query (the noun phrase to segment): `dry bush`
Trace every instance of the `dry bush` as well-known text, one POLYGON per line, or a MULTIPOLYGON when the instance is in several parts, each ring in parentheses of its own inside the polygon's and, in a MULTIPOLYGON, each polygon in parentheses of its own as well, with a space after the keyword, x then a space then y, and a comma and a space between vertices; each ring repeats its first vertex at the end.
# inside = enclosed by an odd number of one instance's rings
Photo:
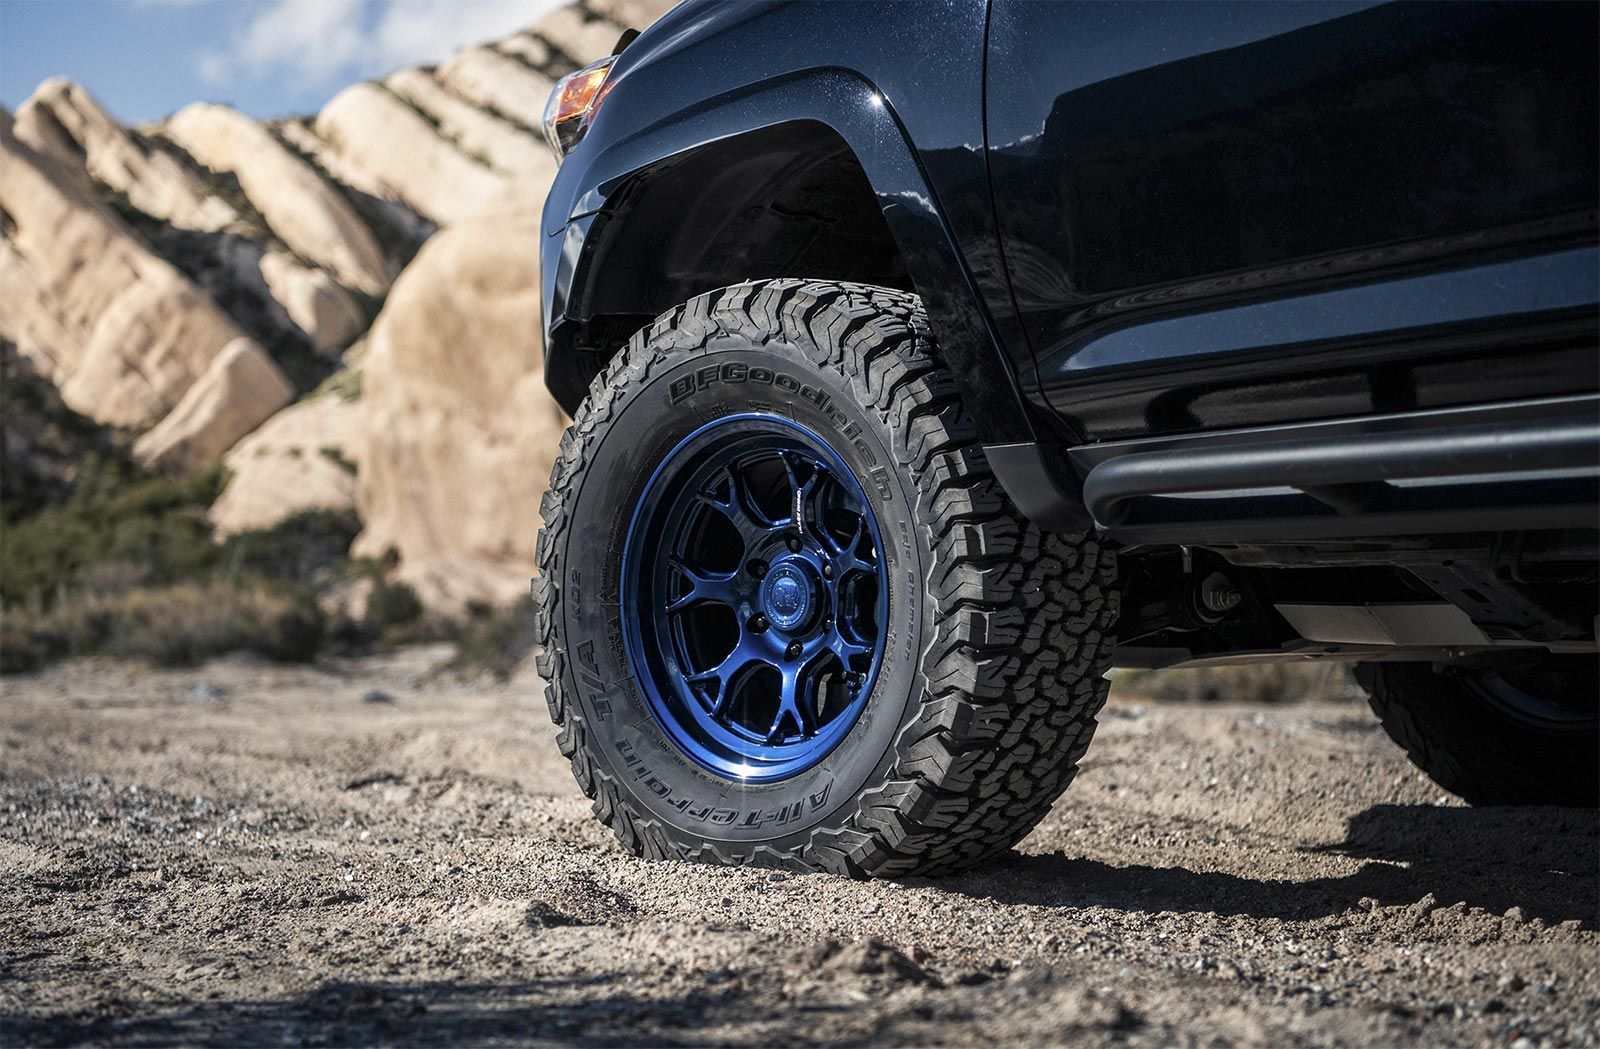
POLYGON ((532 601, 523 599, 506 608, 476 607, 469 609, 469 619, 455 630, 459 650, 449 666, 453 669, 466 674, 486 673, 501 681, 509 680, 534 649, 536 634, 536 609, 532 601))
POLYGON ((1112 672, 1112 696, 1122 699, 1162 702, 1232 702, 1265 704, 1317 700, 1347 700, 1361 696, 1345 663, 1274 663, 1189 669, 1155 670, 1126 669, 1112 672))
POLYGON ((85 592, 68 595, 50 608, 11 607, 0 618, 0 673, 26 671, 63 657, 99 654, 146 658, 158 664, 193 664, 222 652, 246 648, 280 660, 309 660, 314 656, 323 637, 322 613, 304 595, 263 583, 216 580, 108 593, 85 592))

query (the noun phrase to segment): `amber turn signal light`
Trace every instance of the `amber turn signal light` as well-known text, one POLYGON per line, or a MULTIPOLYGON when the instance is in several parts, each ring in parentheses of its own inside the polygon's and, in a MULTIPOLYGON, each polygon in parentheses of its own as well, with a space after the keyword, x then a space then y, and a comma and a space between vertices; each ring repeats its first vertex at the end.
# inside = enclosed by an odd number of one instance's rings
POLYGON ((543 115, 543 128, 547 141, 559 159, 563 158, 581 139, 593 114, 604 95, 607 78, 616 56, 609 56, 561 78, 551 93, 543 115))

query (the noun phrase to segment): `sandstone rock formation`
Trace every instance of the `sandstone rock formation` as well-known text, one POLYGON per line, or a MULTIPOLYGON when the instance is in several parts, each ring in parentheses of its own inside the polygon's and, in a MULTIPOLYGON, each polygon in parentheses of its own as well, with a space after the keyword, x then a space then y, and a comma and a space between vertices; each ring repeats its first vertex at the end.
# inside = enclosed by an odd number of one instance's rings
POLYGON ((235 208, 212 191, 201 174, 148 137, 121 127, 83 87, 61 77, 44 81, 17 111, 16 137, 69 168, 81 164, 85 174, 124 195, 132 206, 151 216, 197 231, 219 231, 242 220, 235 208))
POLYGON ((538 525, 538 506, 565 419, 542 385, 542 353, 538 338, 538 273, 533 251, 542 189, 537 187, 501 212, 458 223, 435 235, 398 281, 371 334, 363 381, 366 441, 360 476, 359 510, 365 526, 356 552, 376 557, 392 547, 401 554, 400 573, 431 606, 457 610, 470 600, 503 602, 525 592, 538 525))
POLYGON ((535 175, 545 178, 553 177, 556 161, 544 141, 498 117, 454 96, 436 80, 420 70, 406 68, 383 81, 387 88, 435 121, 440 132, 464 152, 482 159, 498 172, 509 175, 535 175))
POLYGON ((503 53, 487 46, 457 53, 438 67, 437 76, 442 83, 465 99, 531 129, 541 125, 544 108, 553 85, 553 80, 503 53))
POLYGON ((120 426, 147 426, 177 402, 223 348, 243 334, 212 300, 170 264, 152 253, 110 210, 96 200, 66 168, 17 140, 8 114, 0 122, 0 238, 0 333, 58 385, 68 406, 99 421, 120 426))
POLYGON ((508 184, 483 161, 470 157, 441 136, 417 108, 381 86, 364 82, 341 91, 323 108, 315 123, 316 134, 333 146, 348 163, 368 174, 371 179, 433 221, 444 223, 468 217, 486 208, 508 184))
POLYGON ((355 508, 358 466, 363 442, 362 405, 333 392, 311 397, 283 409, 233 447, 223 460, 231 475, 229 484, 210 510, 210 519, 220 535, 267 528, 296 513, 316 509, 343 510, 355 508))
MULTIPOLYGON (((539 35, 582 64, 587 64, 611 53, 627 23, 619 23, 605 17, 599 17, 576 4, 558 8, 540 20, 536 28, 539 35)), ((666 8, 661 6, 649 20, 653 20, 666 8)))
MULTIPOLYGON (((455 223, 436 233, 398 280, 372 330, 364 377, 365 448, 360 469, 358 507, 365 527, 355 551, 371 557, 393 550, 400 555, 399 577, 415 587, 426 605, 451 614, 475 603, 501 604, 525 595, 539 523, 538 507, 566 420, 543 387, 536 254, 539 214, 549 175, 520 176, 493 212, 455 223)), ((433 75, 444 90, 514 122, 537 127, 552 80, 529 66, 556 62, 555 49, 580 65, 606 55, 629 23, 595 16, 594 9, 624 11, 641 28, 672 5, 656 0, 599 0, 586 15, 559 11, 509 42, 464 51, 441 64, 433 75)))
POLYGON ((0 413, 0 501, 6 520, 16 520, 60 502, 70 496, 81 467, 89 461, 115 462, 120 456, 111 432, 65 406, 55 385, 22 356, 11 342, 0 337, 0 391, 4 391, 4 411, 0 413))
POLYGON ((522 33, 502 40, 496 46, 503 53, 523 61, 528 65, 538 68, 548 67, 552 63, 553 53, 549 45, 542 37, 529 33, 522 33))
POLYGON ((252 339, 240 338, 228 344, 168 415, 134 444, 134 456, 147 465, 176 472, 188 471, 218 461, 224 452, 294 398, 294 389, 271 359, 252 339))
POLYGON ((57 77, 42 84, 19 110, 16 119, 16 137, 83 178, 86 191, 119 197, 126 208, 141 215, 145 235, 159 247, 169 243, 191 271, 220 269, 223 280, 258 297, 276 329, 300 334, 316 348, 325 352, 340 349, 361 331, 367 320, 357 301, 326 272, 306 264, 274 241, 243 195, 235 191, 232 203, 221 194, 228 190, 216 173, 204 169, 168 140, 123 128, 80 86, 57 77))
POLYGON ((676 0, 588 0, 583 6, 595 16, 604 17, 614 25, 642 30, 661 17, 674 6, 676 0))
POLYGON ((233 174, 274 233, 298 254, 325 268, 349 288, 369 294, 382 294, 392 277, 376 238, 350 205, 310 165, 290 151, 271 132, 244 115, 225 106, 197 103, 184 108, 168 122, 164 132, 206 167, 233 174))
MULTIPOLYGON (((304 334, 314 348, 324 353, 332 353, 344 348, 363 331, 367 323, 366 313, 346 290, 324 271, 303 265, 292 255, 284 251, 270 250, 260 255, 254 269, 272 300, 281 306, 294 326, 304 334)), ((241 282, 248 282, 251 276, 247 271, 238 275, 241 282)))

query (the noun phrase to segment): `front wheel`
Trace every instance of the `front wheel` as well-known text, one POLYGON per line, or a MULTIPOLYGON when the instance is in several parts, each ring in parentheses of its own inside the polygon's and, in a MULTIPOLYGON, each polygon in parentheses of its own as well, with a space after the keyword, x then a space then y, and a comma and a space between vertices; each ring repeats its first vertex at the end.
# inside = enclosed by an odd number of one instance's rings
POLYGON ((1585 807, 1600 806, 1600 702, 1595 659, 1591 656, 1549 656, 1497 665, 1435 667, 1425 663, 1378 663, 1359 666, 1356 675, 1387 732, 1437 784, 1475 805, 1545 805, 1585 807))
POLYGON ((914 296, 886 289, 789 279, 742 284, 693 299, 637 334, 597 378, 565 437, 545 501, 539 546, 541 667, 561 746, 597 813, 636 854, 880 876, 950 872, 1009 848, 1032 828, 1071 781, 1104 700, 1115 605, 1112 558, 1091 539, 1044 533, 1021 517, 991 474, 914 296))

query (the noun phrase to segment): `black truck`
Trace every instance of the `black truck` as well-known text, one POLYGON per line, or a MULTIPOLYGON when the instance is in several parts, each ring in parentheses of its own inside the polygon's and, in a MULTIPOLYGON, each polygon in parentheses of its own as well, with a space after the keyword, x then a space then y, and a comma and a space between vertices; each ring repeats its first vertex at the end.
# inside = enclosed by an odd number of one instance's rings
POLYGON ((556 86, 544 130, 563 161, 545 206, 541 244, 547 387, 572 417, 543 503, 535 593, 547 696, 563 748, 598 815, 638 854, 880 876, 950 872, 1011 847, 1039 821, 1072 780, 1106 696, 1107 669, 1287 660, 1349 661, 1388 732, 1439 785, 1478 805, 1595 805, 1600 787, 1596 626, 1600 522, 1600 260, 1598 244, 1596 3, 1033 3, 1016 0, 689 3, 556 86))

